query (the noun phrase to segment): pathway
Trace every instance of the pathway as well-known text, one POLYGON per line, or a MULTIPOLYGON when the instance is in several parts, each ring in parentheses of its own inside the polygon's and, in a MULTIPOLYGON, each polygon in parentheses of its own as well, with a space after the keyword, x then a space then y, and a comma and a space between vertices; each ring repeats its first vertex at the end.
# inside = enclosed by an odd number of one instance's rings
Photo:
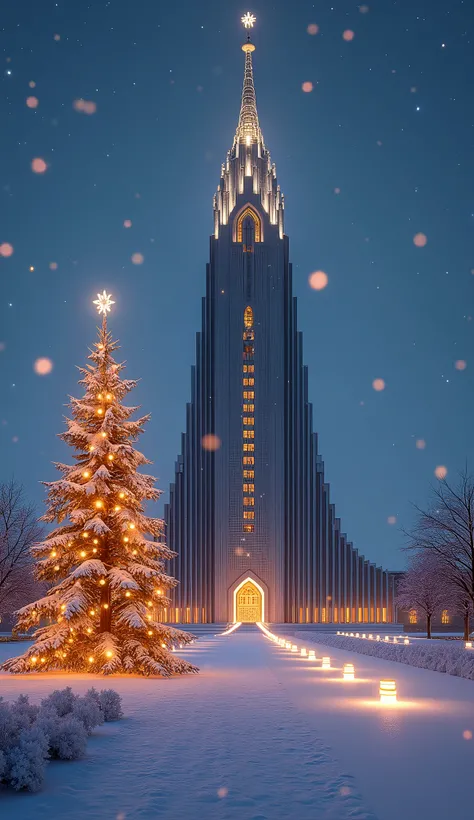
MULTIPOLYGON (((67 814, 69 820, 109 818, 113 820, 289 820, 420 820, 421 816, 436 820, 467 820, 472 814, 463 812, 454 801, 468 791, 474 744, 463 739, 462 732, 470 727, 474 733, 474 683, 372 658, 331 650, 339 668, 344 660, 352 660, 364 682, 342 684, 340 668, 325 673, 317 665, 288 653, 266 640, 260 632, 237 632, 228 637, 202 639, 182 654, 200 666, 201 675, 165 680, 115 677, 106 683, 122 693, 126 719, 103 727, 89 742, 87 758, 81 762, 49 765, 45 789, 38 795, 0 795, 0 815, 9 819, 20 813, 23 820, 57 820, 67 814), (386 711, 373 703, 379 678, 388 674, 395 677, 412 706, 386 711)), ((58 686, 71 685, 78 692, 104 683, 89 676, 0 676, 0 694, 9 699, 24 691, 36 700, 58 686)), ((6 645, 0 651, 6 657, 6 645)))

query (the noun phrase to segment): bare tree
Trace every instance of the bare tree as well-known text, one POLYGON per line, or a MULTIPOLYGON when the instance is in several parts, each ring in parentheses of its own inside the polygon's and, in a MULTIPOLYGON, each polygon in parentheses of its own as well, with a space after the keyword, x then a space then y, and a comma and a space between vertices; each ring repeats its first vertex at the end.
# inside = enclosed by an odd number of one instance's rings
POLYGON ((38 584, 34 579, 33 560, 30 550, 33 544, 42 537, 42 528, 38 523, 34 506, 26 501, 23 486, 13 479, 0 485, 0 614, 9 614, 34 599, 38 592, 38 584))
POLYGON ((450 597, 449 588, 443 579, 440 569, 440 562, 434 553, 430 554, 420 553, 413 558, 410 567, 399 583, 396 599, 396 604, 405 609, 414 609, 418 612, 422 611, 426 617, 427 637, 431 639, 431 625, 433 616, 445 607, 450 597))
POLYGON ((433 553, 438 557, 440 570, 448 586, 452 588, 453 594, 463 615, 468 635, 469 629, 468 615, 474 606, 474 478, 466 468, 460 475, 455 487, 443 479, 432 491, 432 496, 427 511, 417 508, 418 520, 413 530, 407 533, 409 540, 408 549, 433 553))

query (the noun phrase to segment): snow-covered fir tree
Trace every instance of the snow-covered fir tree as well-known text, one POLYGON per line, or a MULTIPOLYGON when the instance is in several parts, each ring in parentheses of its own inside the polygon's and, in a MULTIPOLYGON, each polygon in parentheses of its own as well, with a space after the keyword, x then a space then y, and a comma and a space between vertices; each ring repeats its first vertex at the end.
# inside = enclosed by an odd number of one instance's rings
POLYGON ((123 405, 123 401, 137 381, 120 378, 125 365, 114 361, 113 354, 118 347, 107 328, 106 314, 113 303, 104 290, 96 302, 103 321, 86 368, 80 368, 83 399, 70 398, 70 418, 66 419, 67 429, 60 437, 76 451, 74 465, 56 464, 63 477, 47 484, 47 511, 42 520, 59 524, 45 540, 33 547, 38 579, 51 585, 46 596, 18 611, 18 629, 28 630, 35 626, 34 643, 22 656, 7 661, 3 667, 14 673, 39 670, 156 675, 196 672, 197 668, 173 654, 173 648, 190 643, 193 636, 159 622, 158 613, 171 603, 165 593, 178 583, 165 573, 165 562, 175 555, 162 541, 164 522, 145 515, 145 504, 158 498, 161 492, 154 487, 155 478, 137 471, 151 462, 133 446, 150 416, 131 419, 138 408, 123 405))

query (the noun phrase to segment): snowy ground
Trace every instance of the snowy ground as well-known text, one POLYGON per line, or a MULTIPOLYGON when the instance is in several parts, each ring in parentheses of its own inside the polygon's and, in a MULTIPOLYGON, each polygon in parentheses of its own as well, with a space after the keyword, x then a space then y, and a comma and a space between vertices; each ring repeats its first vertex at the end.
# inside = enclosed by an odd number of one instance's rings
MULTIPOLYGON (((331 648, 335 668, 323 673, 319 664, 294 656, 267 641, 260 632, 236 632, 228 637, 203 639, 182 654, 202 667, 200 675, 166 680, 116 677, 105 682, 122 693, 126 719, 100 728, 89 741, 85 761, 49 764, 44 791, 38 795, 0 793, 0 817, 25 820, 96 819, 127 820, 228 820, 401 820, 465 820, 472 817, 471 777, 474 765, 474 740, 463 738, 463 733, 474 732, 474 682, 331 648), (381 707, 377 701, 378 680, 383 677, 396 677, 401 703, 395 708, 381 707), (341 679, 342 662, 354 661, 359 680, 345 684, 341 679)), ((12 676, 0 674, 0 694, 9 699, 24 691, 35 701, 57 687, 70 684, 80 694, 94 682, 93 676, 12 676)), ((15 645, 0 645, 0 659, 15 653, 15 645)))

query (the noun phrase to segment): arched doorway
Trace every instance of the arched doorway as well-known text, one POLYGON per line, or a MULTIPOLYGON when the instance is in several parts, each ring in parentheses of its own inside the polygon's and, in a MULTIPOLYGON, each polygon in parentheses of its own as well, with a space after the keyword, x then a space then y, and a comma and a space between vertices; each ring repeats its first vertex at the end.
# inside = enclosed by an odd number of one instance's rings
POLYGON ((254 623, 263 621, 263 596, 261 590, 252 580, 248 579, 235 591, 235 618, 236 622, 250 622, 254 623))

